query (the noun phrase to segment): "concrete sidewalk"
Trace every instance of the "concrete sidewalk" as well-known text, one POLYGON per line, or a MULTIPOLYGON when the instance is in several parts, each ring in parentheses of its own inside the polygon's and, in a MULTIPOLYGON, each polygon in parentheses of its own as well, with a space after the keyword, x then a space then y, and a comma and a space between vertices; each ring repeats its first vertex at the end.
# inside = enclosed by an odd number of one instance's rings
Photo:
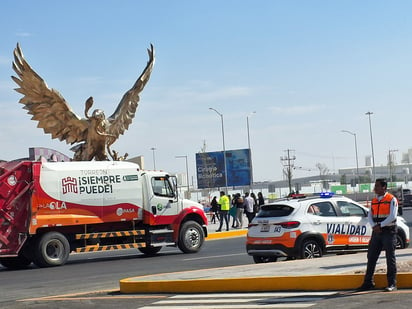
MULTIPOLYGON (((180 272, 166 273, 129 278, 120 280, 120 292, 125 293, 193 293, 270 291, 303 290, 311 291, 340 290, 348 290, 355 289, 361 285, 363 280, 363 272, 366 268, 366 252, 342 255, 331 255, 316 259, 286 261, 260 264, 251 264, 236 266, 180 272)), ((209 235, 208 240, 229 237, 238 237, 246 235, 248 228, 238 229, 230 229, 230 231, 216 232, 217 224, 212 224, 208 227, 209 235)), ((410 263, 412 259, 412 248, 396 250, 398 267, 401 263, 410 263)), ((412 288, 412 273, 399 273, 397 277, 398 283, 398 288, 412 288)), ((375 275, 376 288, 383 289, 386 285, 386 272, 381 274, 378 270, 375 275)), ((377 265, 377 270, 386 266, 384 253, 382 253, 377 265)))
POLYGON ((232 237, 245 236, 247 233, 247 219, 245 218, 243 223, 243 227, 241 228, 232 228, 230 224, 229 227, 229 231, 226 231, 226 225, 224 224, 221 232, 215 232, 218 230, 219 226, 219 222, 215 223, 210 223, 210 221, 208 227, 207 225, 208 232, 208 236, 205 240, 219 239, 223 238, 232 237))

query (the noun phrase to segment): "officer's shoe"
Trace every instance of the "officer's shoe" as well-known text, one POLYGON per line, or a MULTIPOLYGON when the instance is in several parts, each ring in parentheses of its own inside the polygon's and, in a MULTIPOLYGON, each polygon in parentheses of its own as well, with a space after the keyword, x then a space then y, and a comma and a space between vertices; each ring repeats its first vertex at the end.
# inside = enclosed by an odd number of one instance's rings
POLYGON ((371 290, 375 288, 375 284, 373 283, 364 283, 356 290, 359 291, 366 291, 371 290))
POLYGON ((386 292, 392 292, 397 290, 397 289, 396 285, 391 285, 387 287, 383 290, 386 292))

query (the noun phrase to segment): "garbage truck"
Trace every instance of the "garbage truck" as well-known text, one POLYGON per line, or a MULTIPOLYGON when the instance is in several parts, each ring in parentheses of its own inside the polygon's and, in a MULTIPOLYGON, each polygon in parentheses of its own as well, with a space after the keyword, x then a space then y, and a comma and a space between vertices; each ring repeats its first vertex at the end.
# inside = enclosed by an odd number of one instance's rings
POLYGON ((155 255, 165 246, 175 246, 185 253, 193 253, 200 250, 207 235, 207 218, 200 203, 181 198, 178 194, 176 177, 165 172, 141 170, 138 164, 124 161, 51 162, 45 161, 14 160, 0 163, 0 263, 5 267, 15 269, 25 268, 33 263, 39 267, 47 267, 64 265, 72 253, 127 249, 135 248, 146 255, 155 255))

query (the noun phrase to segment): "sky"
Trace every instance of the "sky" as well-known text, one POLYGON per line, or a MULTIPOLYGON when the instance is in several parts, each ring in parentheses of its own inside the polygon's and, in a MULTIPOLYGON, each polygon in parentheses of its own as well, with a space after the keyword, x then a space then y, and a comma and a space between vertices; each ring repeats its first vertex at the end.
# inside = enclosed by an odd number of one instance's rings
POLYGON ((354 135, 341 131, 346 130, 356 134, 359 165, 364 166, 366 157, 374 150, 375 166, 386 165, 388 153, 393 152, 398 163, 412 145, 410 138, 412 79, 412 1, 353 0, 337 1, 252 0, 164 1, 105 0, 95 1, 3 0, 0 4, 0 93, 1 159, 10 160, 28 156, 28 147, 48 147, 72 156, 71 146, 45 134, 18 103, 21 95, 14 91, 16 85, 9 76, 16 75, 12 69, 13 51, 18 42, 28 62, 50 87, 59 91, 77 115, 83 116, 85 100, 90 96, 94 97, 94 108, 103 109, 107 115, 111 115, 124 94, 135 82, 147 63, 147 49, 152 42, 156 51, 156 62, 150 79, 140 96, 139 106, 133 123, 111 148, 122 154, 128 152, 130 157, 144 155, 146 169, 156 168, 175 173, 186 173, 185 160, 175 156, 187 156, 189 176, 196 181, 195 154, 205 148, 208 152, 223 151, 221 117, 211 107, 223 115, 225 145, 226 151, 251 147, 254 180, 259 182, 284 179, 282 159, 289 149, 295 168, 293 177, 319 175, 318 163, 326 167, 330 173, 356 165, 354 135))

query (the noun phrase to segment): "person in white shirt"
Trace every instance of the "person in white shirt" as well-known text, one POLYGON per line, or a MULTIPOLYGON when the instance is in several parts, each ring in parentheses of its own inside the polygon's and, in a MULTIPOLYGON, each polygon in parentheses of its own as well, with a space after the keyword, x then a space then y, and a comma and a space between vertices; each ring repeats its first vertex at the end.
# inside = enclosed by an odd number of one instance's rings
POLYGON ((254 210, 254 200, 249 194, 249 192, 247 192, 246 191, 244 200, 245 202, 245 212, 248 219, 248 223, 250 224, 253 219, 255 215, 254 210))

